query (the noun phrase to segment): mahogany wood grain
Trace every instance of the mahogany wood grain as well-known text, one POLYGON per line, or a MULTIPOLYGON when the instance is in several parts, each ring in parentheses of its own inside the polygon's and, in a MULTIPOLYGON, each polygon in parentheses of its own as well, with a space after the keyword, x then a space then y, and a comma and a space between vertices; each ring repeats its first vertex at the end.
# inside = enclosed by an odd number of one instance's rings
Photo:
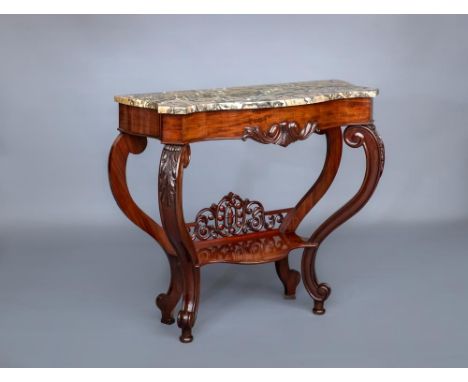
POLYGON ((207 140, 220 139, 241 139, 245 128, 249 126, 258 126, 263 131, 267 130, 271 125, 284 121, 293 120, 299 125, 304 125, 310 121, 315 121, 321 130, 346 124, 359 123, 367 123, 371 120, 372 112, 372 98, 357 98, 332 101, 301 106, 253 110, 204 112, 185 115, 161 115, 162 123, 162 135, 161 140, 165 143, 184 143, 207 140))
POLYGON ((127 133, 155 138, 160 138, 161 135, 160 116, 155 110, 135 107, 119 104, 119 130, 127 133))
POLYGON ((120 104, 120 122, 119 127, 121 131, 138 135, 143 135, 161 139, 162 143, 181 144, 199 141, 226 139, 241 139, 246 127, 258 126, 262 131, 266 131, 271 125, 286 121, 294 121, 301 126, 311 121, 317 122, 318 129, 323 130, 348 124, 362 124, 372 122, 372 98, 355 98, 337 100, 314 104, 280 108, 233 110, 205 112, 194 113, 185 115, 163 114, 158 114, 156 110, 139 108, 120 104))

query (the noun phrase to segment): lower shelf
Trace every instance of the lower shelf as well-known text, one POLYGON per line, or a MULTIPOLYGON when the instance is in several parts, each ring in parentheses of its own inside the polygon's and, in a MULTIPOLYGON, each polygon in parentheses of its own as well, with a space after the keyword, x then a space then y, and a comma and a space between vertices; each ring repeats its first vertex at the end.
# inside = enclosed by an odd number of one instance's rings
POLYGON ((194 242, 198 260, 200 265, 215 263, 255 264, 277 261, 282 259, 293 249, 309 247, 315 247, 316 243, 309 243, 304 239, 294 233, 281 234, 277 229, 258 233, 220 239, 194 242))

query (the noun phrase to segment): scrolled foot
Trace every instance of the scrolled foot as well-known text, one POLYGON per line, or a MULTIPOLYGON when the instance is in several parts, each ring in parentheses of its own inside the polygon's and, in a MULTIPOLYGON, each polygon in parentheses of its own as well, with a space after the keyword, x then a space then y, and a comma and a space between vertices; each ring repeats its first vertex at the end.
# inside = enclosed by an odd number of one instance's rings
POLYGON ((315 270, 315 260, 317 253, 317 248, 306 248, 304 252, 301 266, 304 285, 307 291, 314 301, 313 314, 321 315, 325 313, 324 303, 328 298, 331 292, 331 288, 325 283, 320 283, 318 282, 315 270))
POLYGON ((180 341, 184 343, 188 343, 192 342, 193 338, 192 333, 192 328, 194 324, 194 314, 191 312, 181 310, 178 315, 178 317, 177 321, 178 327, 182 329, 181 336, 179 337, 180 341))
POLYGON ((321 315, 325 314, 326 311, 324 307, 324 303, 329 296, 331 292, 331 288, 326 284, 324 283, 320 283, 317 288, 316 293, 320 298, 321 299, 314 298, 314 302, 313 313, 317 315, 321 315))
POLYGON ((155 301, 156 305, 160 310, 162 315, 161 320, 162 324, 170 325, 174 323, 175 321, 173 314, 174 309, 178 303, 181 297, 182 293, 182 282, 180 273, 179 264, 175 256, 168 255, 171 273, 171 278, 169 287, 166 293, 162 293, 158 295, 155 301))
POLYGON ((168 325, 174 324, 175 320, 173 315, 173 311, 179 300, 181 295, 180 285, 172 285, 169 289, 169 293, 162 293, 158 295, 155 301, 156 305, 161 311, 161 323, 168 325))

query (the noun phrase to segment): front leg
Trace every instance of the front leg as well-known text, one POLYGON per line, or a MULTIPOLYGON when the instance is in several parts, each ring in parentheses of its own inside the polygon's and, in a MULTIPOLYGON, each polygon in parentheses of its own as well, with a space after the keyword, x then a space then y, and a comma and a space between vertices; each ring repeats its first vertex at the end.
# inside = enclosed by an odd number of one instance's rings
POLYGON ((194 245, 186 227, 183 214, 182 191, 183 170, 188 164, 190 160, 190 147, 186 145, 166 145, 162 152, 159 172, 158 195, 162 224, 175 251, 179 260, 183 289, 183 303, 177 319, 178 326, 183 330, 180 338, 181 342, 189 342, 193 341, 192 331, 196 318, 199 300, 200 280, 200 274, 199 265, 196 258, 194 245))
POLYGON ((344 139, 347 145, 353 148, 357 148, 363 146, 366 157, 366 170, 363 182, 355 196, 317 228, 308 241, 318 244, 316 247, 305 248, 301 265, 303 281, 308 292, 314 300, 314 307, 313 311, 316 315, 325 313, 324 302, 329 297, 331 290, 325 283, 319 283, 316 276, 315 269, 315 260, 318 248, 323 241, 331 232, 350 218, 355 214, 365 205, 372 195, 376 188, 383 171, 385 154, 384 151, 384 145, 376 130, 374 124, 366 125, 348 126, 344 132, 344 139))

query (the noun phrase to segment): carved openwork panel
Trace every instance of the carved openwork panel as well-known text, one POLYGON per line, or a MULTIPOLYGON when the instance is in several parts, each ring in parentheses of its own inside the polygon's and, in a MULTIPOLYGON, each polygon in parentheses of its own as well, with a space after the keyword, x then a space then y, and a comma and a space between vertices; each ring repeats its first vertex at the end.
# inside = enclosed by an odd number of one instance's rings
POLYGON ((218 204, 212 204, 211 207, 200 210, 196 216, 194 223, 188 226, 191 237, 195 240, 205 240, 242 235, 251 232, 268 231, 279 227, 283 220, 288 210, 265 212, 263 205, 259 202, 241 198, 232 192, 222 198, 218 204))
POLYGON ((294 142, 300 140, 304 140, 317 130, 317 122, 307 122, 305 126, 302 129, 295 121, 286 121, 273 125, 264 133, 258 126, 252 127, 245 127, 242 139, 244 141, 249 138, 264 144, 277 144, 283 147, 285 147, 294 142))

